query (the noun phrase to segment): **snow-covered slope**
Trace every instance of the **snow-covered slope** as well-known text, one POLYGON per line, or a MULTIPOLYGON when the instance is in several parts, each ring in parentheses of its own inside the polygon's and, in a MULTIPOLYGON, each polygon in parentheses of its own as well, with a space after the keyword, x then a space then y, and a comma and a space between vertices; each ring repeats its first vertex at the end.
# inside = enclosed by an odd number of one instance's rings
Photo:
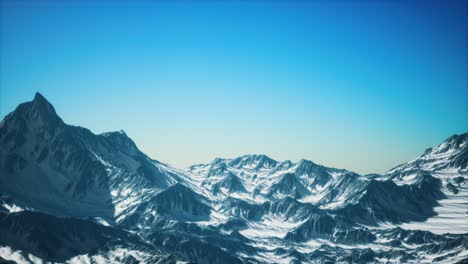
POLYGON ((306 160, 295 163, 290 161, 278 162, 264 155, 246 155, 233 159, 215 159, 212 163, 196 165, 187 168, 187 172, 191 174, 193 181, 205 194, 214 200, 222 200, 227 196, 245 199, 257 203, 279 199, 286 196, 293 196, 298 199, 322 206, 338 206, 350 201, 353 196, 360 192, 367 179, 349 171, 325 167, 306 160), (330 194, 330 189, 335 189, 335 193, 330 194))
POLYGON ((38 93, 32 102, 22 104, 0 123, 0 262, 10 260, 27 263, 46 261, 74 263, 173 263, 180 261, 203 263, 453 263, 468 260, 468 185, 468 133, 453 136, 414 160, 396 167, 382 175, 360 175, 351 171, 323 166, 307 160, 297 162, 273 160, 265 155, 246 155, 231 159, 219 158, 208 164, 201 164, 179 169, 147 157, 123 131, 96 135, 86 129, 65 124, 43 96, 38 93))
MULTIPOLYGON (((232 159, 215 159, 212 163, 196 165, 187 168, 193 183, 213 204, 212 219, 207 222, 222 229, 237 232, 251 240, 251 244, 258 248, 269 249, 290 248, 303 247, 304 252, 294 253, 303 257, 305 252, 313 252, 321 247, 315 246, 311 248, 305 245, 332 245, 336 248, 373 249, 371 261, 383 260, 426 262, 434 259, 445 262, 450 257, 430 252, 423 253, 422 248, 430 248, 429 244, 421 247, 420 253, 413 245, 391 246, 397 242, 379 238, 384 230, 401 227, 413 230, 424 230, 441 234, 445 233, 460 234, 453 243, 458 245, 450 255, 453 261, 467 257, 467 228, 468 198, 466 194, 468 134, 453 136, 432 150, 428 150, 418 159, 399 166, 382 175, 362 176, 346 170, 325 167, 303 159, 296 164, 290 161, 278 162, 264 155, 248 155, 232 159), (277 203, 286 204, 292 208, 282 213, 264 211, 277 203), (287 246, 285 240, 302 243, 287 246), (411 258, 401 252, 413 251, 411 258), (218 188, 225 185, 237 188, 218 188), (306 209, 296 209, 305 206, 313 206, 306 209)), ((257 255, 257 259, 291 262, 298 256, 289 258, 276 252, 264 252, 257 255)), ((323 259, 319 257, 319 262, 326 260, 329 256, 323 259)))
POLYGON ((425 230, 440 234, 447 233, 468 233, 468 133, 460 135, 454 135, 449 138, 434 148, 427 149, 421 156, 416 159, 398 166, 392 169, 381 177, 383 179, 390 179, 400 185, 411 184, 420 180, 424 174, 429 174, 440 181, 441 185, 440 189, 444 195, 443 199, 439 199, 437 205, 434 209, 436 215, 422 222, 413 222, 402 224, 401 227, 410 229, 421 230, 425 230))
POLYGON ((123 214, 150 195, 165 189, 176 182, 176 176, 151 160, 137 148, 135 144, 123 131, 106 133, 97 135, 86 129, 65 124, 56 113, 53 107, 39 92, 32 102, 21 104, 0 123, 0 192, 11 196, 19 205, 24 204, 37 209, 55 214, 80 217, 91 216, 101 217, 110 221, 119 220, 123 214))

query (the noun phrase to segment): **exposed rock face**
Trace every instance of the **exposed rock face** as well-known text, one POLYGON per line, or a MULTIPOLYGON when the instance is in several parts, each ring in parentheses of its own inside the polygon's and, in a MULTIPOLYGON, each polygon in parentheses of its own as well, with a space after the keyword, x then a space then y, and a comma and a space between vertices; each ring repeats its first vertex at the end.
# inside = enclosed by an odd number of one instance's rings
POLYGON ((219 158, 208 164, 200 164, 181 170, 147 157, 123 131, 105 133, 97 135, 86 129, 65 124, 48 101, 38 93, 32 101, 20 105, 0 123, 0 262, 41 260, 50 262, 107 263, 175 263, 180 260, 201 263, 333 263, 428 262, 453 263, 466 261, 468 254, 468 231, 466 202, 468 198, 468 133, 453 136, 414 160, 396 167, 384 174, 363 176, 347 170, 326 167, 307 160, 278 162, 264 155, 246 155, 232 159, 219 158))

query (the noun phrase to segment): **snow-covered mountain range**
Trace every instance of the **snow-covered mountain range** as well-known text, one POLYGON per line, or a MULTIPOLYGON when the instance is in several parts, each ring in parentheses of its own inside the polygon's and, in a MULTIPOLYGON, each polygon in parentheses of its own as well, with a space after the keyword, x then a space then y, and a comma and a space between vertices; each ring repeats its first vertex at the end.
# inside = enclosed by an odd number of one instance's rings
POLYGON ((351 171, 323 166, 308 160, 279 162, 264 155, 247 155, 232 159, 219 158, 208 164, 193 165, 185 169, 178 169, 150 158, 140 151, 132 140, 122 131, 95 135, 89 130, 64 123, 47 100, 38 93, 31 102, 21 104, 0 123, 0 262, 37 263, 49 262, 70 263, 320 263, 467 263, 468 257, 468 133, 452 136, 414 160, 398 166, 381 175, 360 175, 351 171))

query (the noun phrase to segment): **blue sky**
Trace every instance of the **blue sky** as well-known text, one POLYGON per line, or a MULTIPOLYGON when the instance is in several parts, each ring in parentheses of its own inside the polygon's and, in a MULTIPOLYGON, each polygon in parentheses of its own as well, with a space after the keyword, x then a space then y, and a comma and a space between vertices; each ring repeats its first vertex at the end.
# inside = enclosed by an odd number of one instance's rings
POLYGON ((467 36, 467 7, 464 1, 324 1, 304 2, 259 1, 161 2, 155 3, 142 1, 107 4, 103 1, 80 3, 65 1, 25 2, 1 1, 0 113, 2 117, 13 110, 19 103, 31 100, 37 90, 55 105, 59 114, 67 123, 87 127, 96 133, 124 129, 143 151, 154 158, 180 167, 210 161, 216 157, 235 157, 243 154, 262 153, 279 160, 306 158, 325 165, 349 169, 362 173, 383 172, 422 153, 425 148, 436 145, 451 135, 468 131, 467 36))

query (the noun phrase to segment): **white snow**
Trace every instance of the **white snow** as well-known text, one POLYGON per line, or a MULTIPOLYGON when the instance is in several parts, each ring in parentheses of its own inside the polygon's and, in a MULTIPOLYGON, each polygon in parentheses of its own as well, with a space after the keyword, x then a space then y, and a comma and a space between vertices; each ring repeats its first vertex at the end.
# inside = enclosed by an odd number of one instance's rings
POLYGON ((292 229, 301 225, 304 221, 299 222, 285 221, 280 217, 270 216, 266 216, 259 222, 253 222, 249 223, 249 228, 244 230, 240 231, 241 234, 249 238, 255 239, 272 237, 281 238, 285 237, 288 232, 292 229))
POLYGON ((74 264, 88 263, 105 264, 118 264, 122 263, 122 259, 126 256, 130 256, 134 257, 137 261, 142 263, 146 263, 148 258, 151 257, 148 253, 137 251, 139 250, 130 250, 122 248, 118 248, 108 251, 103 255, 97 255, 89 256, 88 254, 75 256, 65 263, 74 264))
POLYGON ((14 204, 8 205, 10 204, 5 203, 4 202, 3 207, 6 209, 11 213, 24 211, 24 209, 14 204))
POLYGON ((5 246, 7 247, 0 246, 0 257, 6 260, 14 261, 15 262, 19 264, 31 264, 29 263, 36 264, 40 264, 44 263, 41 259, 31 254, 27 254, 26 256, 20 251, 15 251, 10 248, 11 247, 5 246))
POLYGON ((438 234, 451 233, 457 234, 468 233, 468 188, 460 188, 461 192, 456 195, 448 194, 448 198, 439 201, 440 205, 434 208, 437 215, 423 222, 414 222, 402 224, 400 226, 401 228, 413 230, 423 230, 438 234))

